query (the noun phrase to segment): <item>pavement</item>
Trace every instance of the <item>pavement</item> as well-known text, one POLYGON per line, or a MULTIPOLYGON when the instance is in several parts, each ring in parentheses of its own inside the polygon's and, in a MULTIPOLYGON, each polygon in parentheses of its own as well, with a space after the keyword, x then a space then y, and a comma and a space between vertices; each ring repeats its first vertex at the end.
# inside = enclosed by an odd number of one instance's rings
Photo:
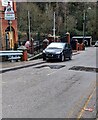
MULTIPOLYGON (((32 60, 34 59, 32 58, 27 61, 11 62, 10 61, 2 62, 0 64, 0 73, 4 73, 5 72, 19 69, 28 67, 38 65, 45 63, 46 62, 41 59, 32 60)), ((74 51, 73 54, 74 55, 80 54, 80 52, 78 51, 74 51)))
POLYGON ((13 62, 6 61, 8 62, 2 62, 0 66, 1 66, 0 69, 0 73, 3 73, 9 71, 20 69, 28 67, 37 65, 45 63, 45 61, 40 60, 39 62, 39 59, 36 60, 29 61, 25 61, 13 62))

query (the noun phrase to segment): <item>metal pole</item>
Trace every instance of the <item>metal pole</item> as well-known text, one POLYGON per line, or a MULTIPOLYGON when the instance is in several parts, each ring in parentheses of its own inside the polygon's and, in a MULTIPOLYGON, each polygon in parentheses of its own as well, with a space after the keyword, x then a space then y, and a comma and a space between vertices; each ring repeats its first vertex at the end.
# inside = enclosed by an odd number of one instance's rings
POLYGON ((28 10, 28 21, 29 33, 29 42, 30 40, 30 12, 28 10))
POLYGON ((12 23, 11 19, 9 22, 10 26, 10 40, 11 44, 10 42, 11 46, 11 50, 13 50, 13 46, 11 33, 11 21, 12 23))
POLYGON ((67 29, 67 16, 68 18, 67 13, 67 8, 66 10, 66 34, 68 32, 67 29))
POLYGON ((55 11, 54 14, 54 24, 53 31, 54 43, 55 41, 55 29, 56 31, 55 26, 55 11))
MULTIPOLYGON (((0 30, 1 37, 0 38, 1 39, 0 42, 1 40, 0 44, 2 45, 2 16, 0 18, 1 23, 0 30)), ((2 50, 3 50, 3 46, 2 46, 2 50)))
MULTIPOLYGON (((57 13, 56 17, 57 15, 57 22, 58 20, 58 8, 59 10, 58 1, 56 4, 56 9, 57 13)), ((59 34, 59 27, 60 27, 58 23, 57 25, 57 34, 59 34)))
POLYGON ((84 42, 85 34, 85 19, 86 15, 85 17, 85 12, 84 10, 83 19, 83 40, 84 42))
POLYGON ((2 17, 0 17, 1 23, 0 29, 1 39, 2 37, 2 17))

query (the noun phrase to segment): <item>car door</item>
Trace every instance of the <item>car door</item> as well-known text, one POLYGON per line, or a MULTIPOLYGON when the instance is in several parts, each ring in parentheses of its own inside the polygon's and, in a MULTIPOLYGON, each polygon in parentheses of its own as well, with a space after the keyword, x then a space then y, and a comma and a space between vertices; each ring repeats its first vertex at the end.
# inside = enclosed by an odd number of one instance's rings
POLYGON ((72 49, 70 44, 68 44, 68 56, 69 58, 72 53, 72 49))
POLYGON ((64 48, 64 53, 65 57, 69 57, 69 50, 67 42, 64 48))

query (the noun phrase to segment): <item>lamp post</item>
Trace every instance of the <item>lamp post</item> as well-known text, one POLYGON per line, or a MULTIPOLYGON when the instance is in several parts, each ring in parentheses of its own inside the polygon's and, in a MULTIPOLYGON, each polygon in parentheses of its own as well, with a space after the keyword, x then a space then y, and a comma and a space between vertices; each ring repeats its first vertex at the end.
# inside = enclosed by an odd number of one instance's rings
POLYGON ((86 17, 86 13, 84 9, 83 18, 83 40, 84 42, 85 33, 85 29, 86 17))
POLYGON ((0 24, 1 22, 0 29, 0 36, 1 34, 0 39, 0 43, 3 51, 2 40, 2 15, 0 18, 0 24))
POLYGON ((29 36, 29 42, 31 39, 30 30, 31 32, 30 27, 30 12, 28 10, 28 24, 29 34, 28 38, 29 36))
POLYGON ((86 10, 84 10, 83 17, 83 42, 85 38, 85 34, 86 24, 86 19, 87 15, 86 17, 87 13, 87 10, 92 10, 91 9, 91 7, 86 8, 88 9, 86 10))
POLYGON ((2 17, 0 17, 0 24, 1 22, 0 29, 0 36, 1 34, 0 40, 2 37, 2 17))
POLYGON ((33 47, 34 40, 35 39, 31 38, 31 54, 33 54, 34 50, 34 45, 33 47))
POLYGON ((67 12, 67 8, 66 10, 66 34, 68 30, 67 29, 68 29, 67 26, 67 19, 68 17, 67 12))
POLYGON ((55 26, 55 11, 54 14, 54 24, 53 31, 54 43, 55 41, 55 29, 56 31, 55 26))

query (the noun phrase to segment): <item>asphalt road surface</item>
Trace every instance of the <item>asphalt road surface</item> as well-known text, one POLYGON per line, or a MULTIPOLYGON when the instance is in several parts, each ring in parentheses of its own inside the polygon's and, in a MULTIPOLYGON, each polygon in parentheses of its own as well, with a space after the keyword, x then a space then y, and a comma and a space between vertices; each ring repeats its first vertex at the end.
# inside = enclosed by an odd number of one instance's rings
MULTIPOLYGON (((84 51, 80 51, 80 54, 78 54, 73 56, 72 60, 67 60, 63 62, 49 61, 43 64, 38 65, 13 71, 9 71, 5 73, 2 73, 2 117, 5 118, 79 118, 77 119, 84 118, 95 118, 96 116, 96 71, 94 71, 94 68, 96 68, 96 48, 94 47, 89 47, 84 51)), ((39 62, 43 60, 41 59, 40 58, 39 62)))

